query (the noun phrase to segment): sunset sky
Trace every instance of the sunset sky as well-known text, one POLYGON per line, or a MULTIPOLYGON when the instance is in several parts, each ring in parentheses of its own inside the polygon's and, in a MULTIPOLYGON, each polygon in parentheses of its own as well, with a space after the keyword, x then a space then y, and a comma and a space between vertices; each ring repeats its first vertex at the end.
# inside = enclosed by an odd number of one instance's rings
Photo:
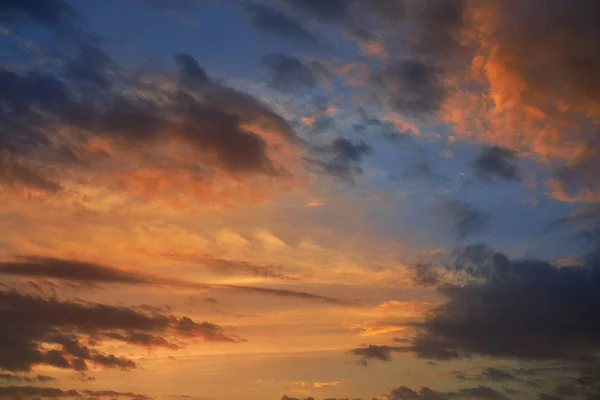
POLYGON ((600 393, 600 0, 0 0, 0 399, 191 400, 451 400, 599 400, 600 393))

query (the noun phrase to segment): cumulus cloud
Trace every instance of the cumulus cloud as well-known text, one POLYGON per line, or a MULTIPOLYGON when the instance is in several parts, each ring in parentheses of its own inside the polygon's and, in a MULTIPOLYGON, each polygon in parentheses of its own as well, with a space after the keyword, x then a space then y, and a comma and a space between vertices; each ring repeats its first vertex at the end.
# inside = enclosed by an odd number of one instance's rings
POLYGON ((587 354, 597 352, 600 345, 598 339, 597 308, 600 303, 599 255, 592 253, 586 256, 582 265, 568 265, 559 267, 545 261, 528 259, 512 259, 482 244, 460 249, 454 252, 455 262, 442 267, 464 275, 467 279, 465 284, 446 283, 439 288, 440 292, 447 297, 448 301, 434 309, 423 322, 416 325, 419 332, 413 339, 410 348, 420 357, 431 359, 449 359, 472 355, 536 360, 585 358, 587 354))
POLYGON ((13 187, 20 185, 48 192, 58 192, 63 183, 54 179, 67 169, 73 174, 99 178, 93 181, 108 186, 118 185, 126 191, 135 191, 139 194, 168 196, 177 192, 193 197, 212 191, 199 188, 228 184, 226 177, 216 183, 212 177, 222 172, 232 177, 230 188, 239 187, 242 181, 252 186, 255 178, 293 183, 293 177, 281 163, 289 163, 294 157, 281 158, 281 149, 292 155, 297 141, 294 131, 286 121, 252 96, 211 81, 203 68, 190 55, 176 54, 175 59, 180 71, 180 85, 165 92, 153 84, 143 83, 128 89, 128 93, 119 92, 111 86, 120 79, 111 59, 98 49, 86 47, 80 55, 66 63, 64 80, 61 76, 33 71, 14 71, 1 67, 0 81, 5 89, 0 96, 5 105, 0 114, 0 122, 6 127, 0 134, 0 184, 13 187), (166 182, 157 194, 155 183, 158 178, 166 182), (183 148, 179 153, 166 152, 167 146, 183 148), (94 97, 82 96, 83 91, 94 93, 94 97), (126 164, 138 159, 135 168, 126 164), (134 94, 143 87, 144 96, 134 94), (95 143, 105 143, 99 149, 95 143), (57 129, 64 133, 56 136, 57 129))

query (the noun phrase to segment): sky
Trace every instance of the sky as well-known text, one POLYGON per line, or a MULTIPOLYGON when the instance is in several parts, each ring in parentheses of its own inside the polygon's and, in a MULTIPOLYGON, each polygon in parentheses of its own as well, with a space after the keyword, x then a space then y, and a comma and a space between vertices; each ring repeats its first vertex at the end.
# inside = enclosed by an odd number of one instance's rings
POLYGON ((600 111, 600 2, 591 0, 0 0, 0 331, 0 399, 115 400, 600 400, 600 111))

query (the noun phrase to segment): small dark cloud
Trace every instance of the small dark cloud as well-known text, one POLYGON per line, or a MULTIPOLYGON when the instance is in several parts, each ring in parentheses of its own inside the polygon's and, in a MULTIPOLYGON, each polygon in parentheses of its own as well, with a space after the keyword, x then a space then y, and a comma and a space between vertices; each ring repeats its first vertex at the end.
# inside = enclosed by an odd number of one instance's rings
POLYGON ((404 351, 404 347, 398 347, 383 345, 369 345, 367 346, 353 349, 347 352, 350 354, 360 357, 359 361, 357 361, 360 365, 367 366, 370 360, 378 360, 388 362, 392 361, 392 353, 398 351, 404 351))
POLYGON ((89 45, 82 46, 78 55, 74 58, 68 61, 65 67, 65 73, 68 78, 80 85, 84 85, 86 90, 92 88, 108 90, 114 82, 111 81, 111 73, 116 67, 116 63, 104 52, 96 47, 89 45))
POLYGON ((374 150, 369 145, 363 141, 353 141, 341 137, 336 139, 329 145, 314 148, 316 153, 323 155, 326 161, 321 160, 309 159, 309 163, 316 165, 320 170, 346 182, 354 183, 355 176, 362 175, 363 171, 361 167, 361 164, 365 156, 374 154, 374 150))
POLYGON ((247 4, 246 9, 252 22, 255 26, 267 32, 277 35, 281 35, 307 43, 312 44, 317 44, 317 39, 313 34, 307 30, 295 19, 272 7, 260 4, 247 4))
POLYGON ((0 20, 5 20, 11 18, 17 18, 22 16, 30 18, 40 23, 52 26, 58 26, 64 23, 66 19, 73 17, 75 13, 71 6, 64 0, 5 0, 0 3, 0 20))
POLYGON ((538 400, 564 400, 563 397, 549 394, 543 393, 539 393, 537 397, 538 400))
POLYGON ((55 378, 50 376, 44 375, 29 376, 27 375, 21 376, 23 375, 17 375, 6 373, 0 373, 0 381, 4 381, 4 383, 17 382, 35 382, 44 383, 57 380, 55 378))
POLYGON ((473 388, 467 388, 459 389, 458 393, 464 397, 469 398, 481 399, 498 400, 506 400, 507 398, 506 396, 494 389, 486 386, 481 385, 473 388))
POLYGON ((578 394, 577 385, 573 382, 569 382, 567 383, 563 383, 559 384, 553 389, 553 393, 557 395, 562 396, 570 397, 575 396, 578 394))
POLYGON ((303 88, 311 88, 317 85, 317 77, 312 68, 296 58, 282 54, 270 54, 263 57, 262 61, 269 73, 269 84, 276 89, 283 91, 292 91, 303 88))
POLYGON ((505 370, 497 368, 489 367, 484 370, 481 375, 484 377, 494 381, 499 381, 516 380, 515 376, 509 372, 505 370))
POLYGON ((192 263, 201 267, 208 269, 216 274, 223 275, 245 275, 286 280, 294 279, 285 274, 284 268, 276 265, 266 265, 256 264, 241 260, 234 260, 219 258, 208 256, 200 256, 180 254, 166 254, 167 257, 178 261, 192 263))
POLYGON ((286 2, 294 7, 298 10, 306 12, 308 15, 329 21, 338 20, 344 17, 349 8, 349 5, 353 2, 350 0, 329 0, 325 1, 319 0, 285 0, 286 2))
POLYGON ((188 85, 192 84, 203 84, 209 82, 209 77, 204 68, 200 66, 196 59, 187 54, 180 53, 175 55, 175 61, 179 70, 180 75, 183 83, 188 85))
POLYGON ((438 271, 432 263, 426 262, 422 262, 415 264, 413 270, 413 280, 417 285, 426 287, 431 286, 437 285, 440 281, 440 275, 438 271))
POLYGON ((512 150, 496 146, 492 146, 483 148, 480 153, 471 163, 471 167, 475 169, 478 178, 485 181, 491 181, 494 176, 509 180, 521 180, 519 168, 512 164, 515 158, 516 152, 512 150))
POLYGON ((93 263, 63 259, 44 257, 29 256, 13 261, 4 261, 0 262, 0 274, 28 277, 35 277, 64 279, 83 282, 140 284, 153 282, 153 278, 141 274, 133 273, 102 265, 93 263))
POLYGON ((0 185, 4 185, 15 188, 22 187, 50 192, 56 192, 62 189, 60 184, 44 176, 43 172, 28 166, 16 155, 7 150, 0 150, 0 185))
POLYGON ((450 220, 453 224, 452 230, 459 240, 467 237, 480 232, 487 226, 489 219, 489 214, 475 209, 469 204, 456 200, 452 200, 440 204, 437 209, 439 215, 443 218, 450 220))
POLYGON ((385 67, 381 72, 376 73, 372 76, 372 80, 386 93, 393 108, 398 111, 416 116, 425 116, 437 112, 440 107, 442 102, 446 95, 446 89, 438 77, 438 73, 435 67, 422 61, 407 59, 398 61, 385 67))

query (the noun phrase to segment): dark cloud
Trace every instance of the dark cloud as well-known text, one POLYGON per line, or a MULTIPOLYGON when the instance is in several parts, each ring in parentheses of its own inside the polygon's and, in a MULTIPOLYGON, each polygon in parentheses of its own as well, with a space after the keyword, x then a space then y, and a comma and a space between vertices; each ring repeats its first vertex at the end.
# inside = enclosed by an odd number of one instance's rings
POLYGON ((5 373, 0 373, 0 380, 4 380, 6 382, 37 382, 44 383, 57 380, 56 378, 49 376, 45 375, 27 376, 28 375, 23 376, 5 373))
POLYGON ((449 300, 433 310, 422 324, 416 324, 420 332, 414 337, 411 347, 419 357, 434 359, 445 359, 473 355, 537 360, 550 359, 579 359, 600 350, 600 328, 598 311, 600 306, 600 257, 593 253, 585 257, 582 265, 563 266, 559 267, 545 261, 526 259, 511 259, 483 245, 468 247, 455 252, 456 263, 448 263, 447 267, 464 274, 467 279, 465 284, 446 283, 439 289, 449 300))
POLYGON ((539 393, 537 397, 538 400, 563 400, 563 397, 549 394, 543 393, 539 393))
POLYGON ((476 210, 469 204, 456 200, 452 200, 443 203, 438 206, 437 210, 440 216, 453 222, 452 230, 459 239, 463 239, 469 236, 480 232, 487 226, 489 218, 489 214, 476 210))
POLYGON ((29 386, 7 386, 3 387, 0 387, 0 396, 14 398, 38 398, 42 397, 55 398, 68 398, 72 397, 81 398, 85 395, 91 398, 102 398, 106 397, 117 398, 128 398, 134 400, 151 400, 152 398, 146 395, 129 392, 121 392, 110 390, 99 391, 95 390, 83 390, 79 391, 73 390, 64 390, 56 388, 52 388, 29 386))
POLYGON ((275 8, 260 4, 247 4, 246 9, 250 16, 252 23, 259 28, 270 33, 281 35, 307 43, 312 44, 316 44, 317 40, 315 36, 303 27, 299 22, 275 8))
POLYGON ((413 280, 417 285, 422 286, 432 286, 437 285, 440 281, 440 274, 431 263, 427 262, 421 262, 416 264, 413 268, 413 280))
POLYGON ((516 379, 514 375, 509 372, 505 370, 491 367, 485 369, 482 373, 482 377, 483 377, 496 381, 503 381, 512 380, 516 379))
POLYGON ((496 390, 489 387, 480 385, 480 386, 472 388, 467 388, 459 389, 459 394, 467 398, 485 399, 496 400, 504 400, 508 398, 501 393, 496 390))
MULTIPOLYGON (((341 301, 328 297, 293 290, 232 285, 213 285, 196 282, 185 282, 169 278, 122 270, 107 266, 88 262, 54 258, 29 256, 14 260, 0 262, 0 274, 28 277, 51 278, 73 281, 92 283, 116 283, 138 285, 160 285, 196 289, 225 289, 243 293, 268 295, 273 296, 311 300, 334 304, 342 304, 341 301)), ((174 256, 176 259, 210 264, 221 271, 225 269, 232 273, 238 271, 243 271, 257 276, 274 277, 281 279, 290 279, 280 272, 280 268, 273 266, 260 266, 245 262, 213 258, 203 258, 174 256)))
POLYGON ((438 78, 438 73, 435 67, 431 65, 418 60, 405 59, 396 61, 395 63, 387 66, 381 72, 375 73, 372 77, 373 82, 382 88, 388 97, 391 105, 397 111, 410 114, 416 116, 424 116, 438 111, 442 102, 446 95, 446 90, 444 86, 438 78))
POLYGON ((352 1, 350 0, 329 0, 325 1, 317 0, 284 0, 289 4, 296 8, 298 10, 304 11, 308 14, 312 16, 326 20, 336 20, 342 18, 346 13, 352 1))
POLYGON ((308 159, 309 163, 316 165, 320 170, 344 181, 354 183, 354 177, 358 175, 362 175, 363 171, 360 165, 365 157, 374 153, 373 149, 369 145, 363 141, 353 141, 341 137, 336 139, 329 145, 314 148, 316 152, 325 156, 327 161, 308 159))
POLYGON ((567 383, 563 383, 558 385, 553 389, 553 393, 560 396, 565 396, 569 397, 578 395, 577 385, 573 382, 569 382, 567 383))
POLYGON ((398 347, 383 345, 367 345, 369 346, 352 349, 347 353, 360 357, 358 364, 366 366, 370 360, 379 360, 383 361, 388 362, 392 361, 392 353, 398 351, 403 351, 404 347, 398 347))
POLYGON ((66 19, 73 17, 75 13, 71 6, 64 0, 6 0, 0 3, 0 20, 5 19, 25 16, 44 24, 55 26, 64 23, 66 19))
POLYGON ((270 54, 263 57, 262 62, 267 68, 270 74, 269 79, 270 85, 275 88, 282 91, 292 91, 301 88, 313 88, 317 83, 317 76, 310 66, 305 64, 297 58, 280 54, 270 54))
POLYGON ((402 399, 405 400, 438 400, 461 399, 474 399, 497 400, 505 400, 508 398, 501 393, 489 387, 481 385, 477 387, 460 389, 456 392, 442 392, 431 389, 428 387, 421 387, 418 392, 411 389, 405 386, 401 386, 390 391, 385 397, 390 400, 402 399))
POLYGON ((261 294, 275 296, 285 298, 293 298, 311 300, 331 304, 343 305, 348 303, 341 300, 325 296, 317 295, 309 293, 292 290, 284 289, 266 288, 246 286, 236 285, 225 285, 224 287, 238 292, 252 294, 261 294))
POLYGON ((509 180, 521 180, 519 168, 512 164, 515 158, 516 152, 512 150, 495 146, 483 148, 478 156, 470 164, 472 168, 474 168, 479 179, 487 181, 491 181, 494 176, 509 180))
POLYGON ((233 260, 218 258, 207 256, 202 256, 170 254, 165 254, 169 258, 183 262, 189 262, 201 266, 210 270, 216 274, 227 275, 238 275, 238 274, 286 280, 294 279, 285 274, 284 268, 276 265, 265 265, 255 264, 241 260, 233 260))
POLYGON ((100 367, 128 369, 136 367, 135 361, 126 358, 100 352, 96 347, 107 337, 139 345, 147 344, 137 341, 129 340, 129 335, 144 334, 153 336, 155 345, 162 337, 167 343, 169 339, 192 338, 200 338, 209 341, 234 342, 241 340, 235 336, 227 336, 223 328, 212 323, 197 323, 186 317, 179 318, 166 314, 144 314, 130 308, 91 303, 84 303, 31 296, 14 292, 0 292, 0 318, 3 322, 3 328, 0 332, 0 368, 10 371, 28 371, 37 364, 77 370, 86 370, 88 361, 100 367), (48 344, 58 348, 48 350, 48 344), (125 335, 121 337, 114 333, 125 335))
MULTIPOLYGON (((170 142, 184 143, 197 152, 196 159, 189 162, 195 167, 200 164, 207 169, 222 169, 241 179, 246 175, 290 176, 283 168, 274 164, 267 152, 268 145, 264 138, 246 127, 250 124, 258 129, 268 129, 280 135, 284 142, 291 146, 296 144, 297 137, 289 124, 261 102, 249 95, 210 81, 204 69, 189 55, 179 54, 175 58, 180 69, 182 85, 175 91, 165 91, 149 83, 144 89, 148 95, 140 96, 130 93, 119 93, 111 87, 122 78, 117 75, 118 67, 106 54, 94 47, 85 46, 74 59, 67 60, 63 75, 53 75, 31 71, 14 71, 0 67, 0 84, 3 88, 0 98, 3 104, 0 114, 0 124, 4 127, 0 132, 0 182, 6 185, 31 187, 51 192, 60 190, 60 185, 47 176, 53 169, 46 168, 52 161, 70 162, 71 167, 83 162, 77 154, 83 154, 89 140, 98 137, 108 140, 123 151, 135 152, 146 146, 155 146, 170 142), (69 146, 56 146, 55 129, 59 128, 78 134, 70 136, 69 146)), ((148 160, 148 163, 160 164, 160 160, 148 160)), ((60 171, 61 164, 53 166, 60 171)))
POLYGON ((184 84, 203 84, 209 82, 209 78, 204 68, 199 65, 196 59, 187 54, 180 54, 175 54, 175 60, 177 65, 179 69, 180 74, 184 84))
POLYGON ((68 61, 65 67, 65 73, 68 78, 79 84, 85 85, 85 89, 88 90, 91 88, 108 90, 113 83, 111 80, 111 71, 114 75, 114 70, 117 67, 115 62, 104 52, 98 48, 89 45, 82 46, 78 55, 74 58, 68 61))
POLYGON ((114 268, 97 264, 80 261, 43 257, 28 256, 14 261, 4 261, 0 262, 0 274, 15 275, 29 277, 38 277, 64 279, 85 282, 108 283, 125 283, 130 284, 153 283, 153 278, 142 274, 132 273, 114 268))
POLYGON ((60 184, 44 176, 42 172, 28 166, 16 155, 7 150, 0 150, 0 183, 9 187, 26 187, 31 189, 35 189, 43 191, 54 192, 61 190, 60 184))

